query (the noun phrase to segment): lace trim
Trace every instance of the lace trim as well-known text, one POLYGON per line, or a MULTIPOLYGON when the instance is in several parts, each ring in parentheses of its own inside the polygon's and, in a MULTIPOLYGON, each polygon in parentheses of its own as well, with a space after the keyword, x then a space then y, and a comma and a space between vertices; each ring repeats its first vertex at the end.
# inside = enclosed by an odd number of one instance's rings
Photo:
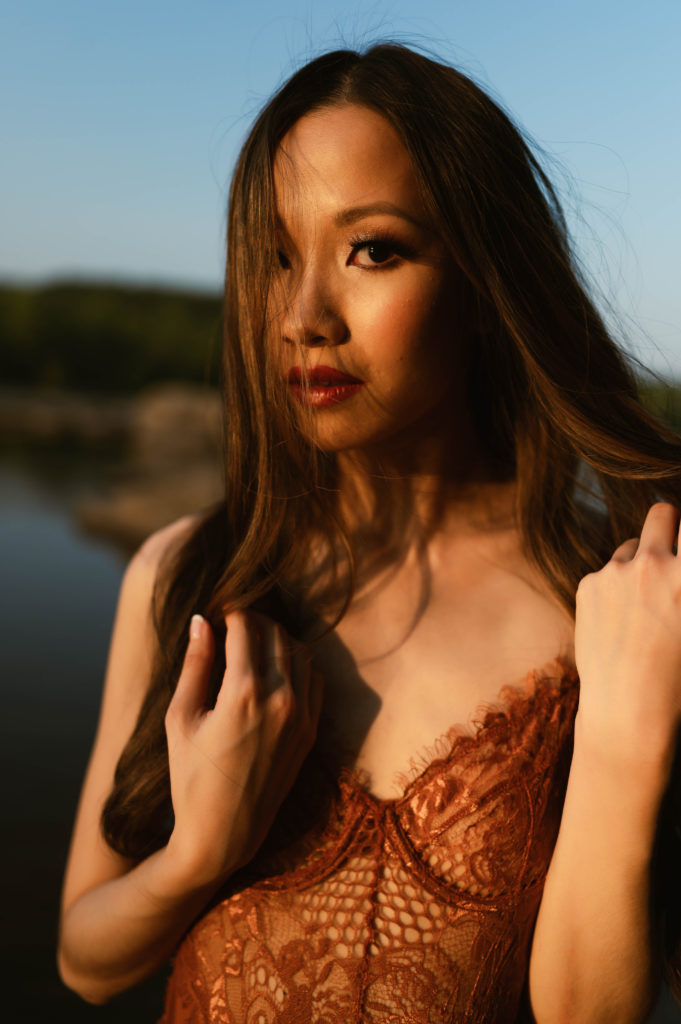
POLYGON ((371 772, 353 765, 342 764, 336 773, 340 787, 359 792, 375 805, 384 807, 398 805, 408 800, 416 789, 432 775, 461 755, 469 754, 493 737, 495 744, 527 725, 527 708, 538 702, 549 710, 579 683, 578 671, 566 658, 558 656, 539 668, 531 669, 524 678, 524 688, 511 684, 503 686, 494 700, 481 702, 470 716, 469 724, 455 723, 428 745, 423 747, 409 758, 408 768, 394 773, 393 783, 401 792, 394 797, 380 798, 370 791, 371 772))

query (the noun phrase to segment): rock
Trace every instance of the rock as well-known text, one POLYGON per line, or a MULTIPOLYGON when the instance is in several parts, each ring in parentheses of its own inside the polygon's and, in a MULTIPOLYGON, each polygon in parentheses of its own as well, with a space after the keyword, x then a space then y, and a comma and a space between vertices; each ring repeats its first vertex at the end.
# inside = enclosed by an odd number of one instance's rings
POLYGON ((214 390, 189 384, 164 383, 146 390, 138 396, 132 409, 130 427, 130 456, 127 477, 112 487, 107 498, 92 498, 82 501, 78 510, 79 522, 84 529, 116 541, 128 550, 136 548, 146 536, 184 514, 201 510, 221 499, 223 492, 221 449, 221 407, 219 394, 214 390))
MULTIPOLYGON (((75 510, 79 523, 87 531, 114 541, 130 551, 153 531, 184 514, 201 510, 221 499, 223 493, 220 396, 215 390, 190 384, 166 383, 154 386, 133 397, 92 396, 51 391, 0 389, 0 431, 5 439, 31 444, 63 446, 66 442, 75 453, 80 449, 105 453, 115 450, 127 456, 122 468, 117 464, 117 478, 106 483, 107 495, 82 497, 75 510)), ((111 463, 102 458, 102 470, 111 463)))
POLYGON ((223 495, 222 481, 214 463, 204 461, 152 476, 135 478, 115 486, 107 497, 82 499, 77 510, 79 524, 86 532, 112 540, 128 552, 134 551, 149 534, 185 514, 202 510, 220 500, 223 495))
POLYGON ((213 389, 187 384, 164 383, 145 390, 137 398, 132 412, 131 433, 131 454, 140 466, 149 467, 156 471, 200 458, 218 460, 221 444, 221 403, 219 393, 213 389))

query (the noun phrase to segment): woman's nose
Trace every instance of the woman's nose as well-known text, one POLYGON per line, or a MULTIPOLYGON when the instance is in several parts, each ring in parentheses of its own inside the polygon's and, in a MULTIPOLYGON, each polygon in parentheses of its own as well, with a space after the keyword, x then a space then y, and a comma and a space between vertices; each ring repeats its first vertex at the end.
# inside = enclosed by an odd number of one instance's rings
POLYGON ((281 327, 283 340, 289 343, 310 346, 337 345, 346 340, 349 334, 346 322, 341 312, 338 298, 319 275, 309 271, 293 288, 286 298, 281 327))

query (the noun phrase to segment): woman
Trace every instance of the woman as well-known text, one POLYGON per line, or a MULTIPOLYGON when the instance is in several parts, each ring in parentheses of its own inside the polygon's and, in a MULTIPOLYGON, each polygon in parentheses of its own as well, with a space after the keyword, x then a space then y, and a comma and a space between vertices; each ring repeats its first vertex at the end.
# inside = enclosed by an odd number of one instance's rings
POLYGON ((587 295, 570 257, 557 197, 518 133, 497 106, 462 74, 401 47, 381 44, 363 55, 342 51, 322 56, 295 74, 261 113, 242 151, 232 186, 225 309, 226 500, 214 511, 163 530, 144 545, 126 572, 113 637, 99 729, 85 782, 64 887, 59 960, 64 980, 92 1002, 102 1002, 159 968, 177 948, 163 1021, 538 1021, 642 1021, 656 994, 663 957, 673 980, 678 934, 672 765, 681 706, 681 571, 676 555, 681 495, 679 438, 639 404, 632 376, 587 295))

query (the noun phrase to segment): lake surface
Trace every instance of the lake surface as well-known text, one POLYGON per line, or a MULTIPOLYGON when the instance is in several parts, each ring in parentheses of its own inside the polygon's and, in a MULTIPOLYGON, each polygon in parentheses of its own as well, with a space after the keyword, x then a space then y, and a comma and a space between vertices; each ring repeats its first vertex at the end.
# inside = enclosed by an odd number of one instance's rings
POLYGON ((87 466, 69 465, 68 470, 0 462, 0 673, 4 701, 0 755, 2 763, 4 840, 2 846, 3 872, 3 965, 13 984, 12 1003, 22 1009, 15 1020, 48 1022, 154 1022, 162 1009, 162 981, 152 982, 106 1007, 88 1006, 62 986, 54 966, 59 890, 77 798, 95 730, 111 626, 125 560, 113 547, 80 534, 72 511, 76 497, 95 486, 87 466))
MULTIPOLYGON (((97 467, 77 463, 30 465, 0 460, 0 670, 4 700, 1 747, 5 836, 2 851, 5 888, 3 918, 8 925, 2 954, 7 977, 13 980, 13 1004, 22 1008, 15 1020, 71 1024, 82 1022, 152 1024, 161 1013, 163 978, 154 980, 105 1007, 90 1007, 68 992, 60 983, 54 965, 59 889, 77 797, 95 729, 112 620, 125 559, 113 546, 84 536, 75 525, 74 504, 79 496, 97 487, 97 467)), ((681 1010, 665 995, 649 1024, 681 1024, 681 1010)))

